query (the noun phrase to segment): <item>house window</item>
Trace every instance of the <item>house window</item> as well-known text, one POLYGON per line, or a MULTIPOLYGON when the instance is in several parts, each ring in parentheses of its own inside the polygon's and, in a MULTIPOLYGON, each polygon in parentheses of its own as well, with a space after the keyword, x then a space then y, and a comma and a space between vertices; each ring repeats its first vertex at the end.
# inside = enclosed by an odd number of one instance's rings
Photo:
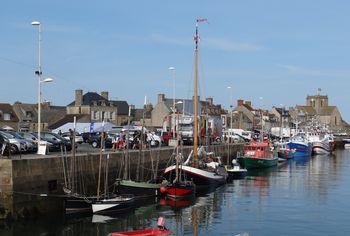
POLYGON ((105 112, 102 112, 102 118, 101 116, 102 120, 102 122, 105 118, 105 112))
POLYGON ((335 125, 337 125, 337 117, 335 117, 335 125))
POLYGON ((11 119, 11 115, 8 113, 4 113, 4 118, 2 118, 6 121, 10 121, 11 119))

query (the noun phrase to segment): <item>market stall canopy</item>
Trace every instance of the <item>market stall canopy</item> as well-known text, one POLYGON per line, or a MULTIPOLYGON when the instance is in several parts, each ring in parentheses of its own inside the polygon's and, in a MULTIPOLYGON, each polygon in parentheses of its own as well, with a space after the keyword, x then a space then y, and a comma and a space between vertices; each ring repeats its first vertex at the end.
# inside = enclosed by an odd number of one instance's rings
MULTIPOLYGON (((95 123, 76 123, 76 132, 81 133, 93 132, 97 132, 106 131, 107 132, 112 130, 118 127, 113 124, 114 123, 106 122, 97 122, 95 123)), ((53 130, 52 132, 57 133, 60 131, 63 133, 68 132, 71 128, 73 131, 74 127, 74 123, 72 122, 68 123, 67 123, 53 130)))

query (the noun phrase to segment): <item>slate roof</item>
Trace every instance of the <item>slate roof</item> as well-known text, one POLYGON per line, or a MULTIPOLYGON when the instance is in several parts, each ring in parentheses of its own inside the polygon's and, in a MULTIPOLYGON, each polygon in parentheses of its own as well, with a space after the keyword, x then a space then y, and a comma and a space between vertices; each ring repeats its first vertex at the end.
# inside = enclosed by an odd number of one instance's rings
POLYGON ((126 101, 122 101, 118 100, 120 101, 109 101, 111 104, 117 107, 117 115, 128 115, 129 111, 129 105, 126 101))
POLYGON ((327 107, 322 107, 320 110, 319 115, 324 116, 331 116, 331 115, 334 111, 336 108, 336 106, 325 106, 327 107))
POLYGON ((141 120, 143 117, 143 113, 145 110, 144 117, 145 119, 149 119, 151 118, 152 110, 146 110, 142 108, 140 109, 134 109, 131 111, 131 115, 133 116, 135 120, 141 120))
POLYGON ((244 104, 241 105, 245 107, 250 111, 254 111, 254 109, 249 105, 244 103, 244 104))
MULTIPOLYGON (((175 104, 176 110, 182 113, 184 109, 186 115, 193 115, 194 103, 192 99, 175 99, 175 104), (178 104, 177 104, 178 102, 183 102, 178 104)), ((164 100, 164 104, 166 105, 170 112, 172 112, 173 103, 173 99, 167 98, 164 100)), ((202 101, 198 103, 198 114, 200 114, 201 109, 201 105, 202 101)))
MULTIPOLYGON (((98 106, 102 106, 103 104, 107 106, 112 106, 117 107, 117 115, 128 115, 129 107, 128 103, 125 101, 118 100, 118 101, 107 100, 107 99, 103 97, 99 94, 95 92, 88 92, 83 95, 82 105, 85 106, 94 106, 95 104, 98 106)), ((68 105, 69 106, 75 106, 75 100, 68 105)))
POLYGON ((307 115, 316 115, 316 113, 315 109, 311 106, 297 106, 295 107, 299 110, 303 110, 307 115))
POLYGON ((16 102, 13 106, 16 113, 19 119, 22 120, 26 118, 27 118, 27 113, 30 113, 30 118, 34 120, 37 120, 37 105, 35 104, 31 104, 16 102))
POLYGON ((285 116, 289 116, 289 111, 285 109, 281 108, 279 108, 275 107, 276 110, 280 115, 285 116))
MULTIPOLYGON (((95 92, 88 92, 84 94, 83 97, 82 105, 86 106, 95 104, 93 103, 96 102, 97 102, 98 106, 99 104, 100 106, 102 101, 106 103, 106 105, 109 105, 109 101, 108 100, 97 93, 95 92)), ((68 105, 69 106, 75 106, 75 100, 68 105)))
POLYGON ((45 109, 44 108, 41 112, 41 122, 44 123, 48 123, 49 125, 57 121, 62 118, 66 115, 66 108, 64 107, 60 107, 56 106, 55 108, 45 109))

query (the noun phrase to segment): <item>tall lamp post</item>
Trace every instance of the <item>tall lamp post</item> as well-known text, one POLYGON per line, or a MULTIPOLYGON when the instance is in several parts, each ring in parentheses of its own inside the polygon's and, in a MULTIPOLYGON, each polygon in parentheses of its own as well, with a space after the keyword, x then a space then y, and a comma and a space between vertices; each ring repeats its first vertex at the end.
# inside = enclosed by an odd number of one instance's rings
POLYGON ((226 88, 230 90, 230 100, 229 104, 230 110, 230 129, 234 128, 232 127, 233 125, 233 113, 232 115, 233 111, 233 99, 232 88, 233 87, 229 86, 226 88))
MULTIPOLYGON (((175 104, 176 106, 175 101, 176 97, 175 90, 175 85, 176 71, 175 67, 171 67, 167 68, 171 71, 172 71, 173 87, 173 111, 172 118, 173 118, 172 120, 176 119, 175 118, 175 109, 176 111, 175 104)), ((175 124, 174 126, 173 135, 173 139, 175 139, 175 124)))
POLYGON ((262 139, 263 141, 263 129, 264 131, 263 122, 263 97, 259 97, 259 99, 261 103, 261 127, 262 139))
POLYGON ((41 88, 41 84, 44 83, 52 82, 54 80, 51 78, 47 78, 42 80, 41 56, 41 40, 42 42, 41 33, 41 23, 38 21, 35 21, 31 22, 31 25, 35 27, 38 27, 38 68, 35 72, 35 73, 38 77, 38 122, 37 126, 38 138, 38 153, 39 151, 40 144, 41 138, 41 100, 42 102, 41 95, 42 95, 41 88))

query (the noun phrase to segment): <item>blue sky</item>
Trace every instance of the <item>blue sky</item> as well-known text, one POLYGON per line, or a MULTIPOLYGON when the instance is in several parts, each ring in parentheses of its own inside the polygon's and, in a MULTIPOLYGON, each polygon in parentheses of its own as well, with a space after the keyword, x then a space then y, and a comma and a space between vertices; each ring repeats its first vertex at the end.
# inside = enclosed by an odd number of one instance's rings
POLYGON ((192 98, 193 62, 193 38, 195 18, 208 18, 209 24, 200 24, 201 43, 200 48, 200 97, 213 96, 216 103, 221 103, 227 108, 232 93, 234 99, 242 98, 253 101, 253 105, 268 107, 282 104, 288 106, 305 103, 306 94, 315 94, 318 87, 322 88, 322 92, 329 95, 331 105, 338 105, 344 119, 350 122, 349 98, 350 56, 349 1, 301 1, 256 0, 238 1, 229 0, 215 1, 131 1, 58 1, 19 1, 15 0, 3 2, 0 11, 0 79, 1 83, 0 102, 35 102, 37 98, 37 85, 34 70, 37 63, 37 30, 29 24, 34 20, 39 20, 43 26, 43 74, 55 78, 55 83, 44 85, 43 92, 44 98, 58 105, 66 105, 74 99, 74 89, 81 88, 85 91, 94 91, 109 90, 111 98, 127 100, 131 103, 141 107, 145 94, 155 104, 158 93, 163 92, 172 97, 172 81, 169 66, 176 67, 176 89, 177 97, 192 98), (231 92, 226 86, 232 86, 231 92))

